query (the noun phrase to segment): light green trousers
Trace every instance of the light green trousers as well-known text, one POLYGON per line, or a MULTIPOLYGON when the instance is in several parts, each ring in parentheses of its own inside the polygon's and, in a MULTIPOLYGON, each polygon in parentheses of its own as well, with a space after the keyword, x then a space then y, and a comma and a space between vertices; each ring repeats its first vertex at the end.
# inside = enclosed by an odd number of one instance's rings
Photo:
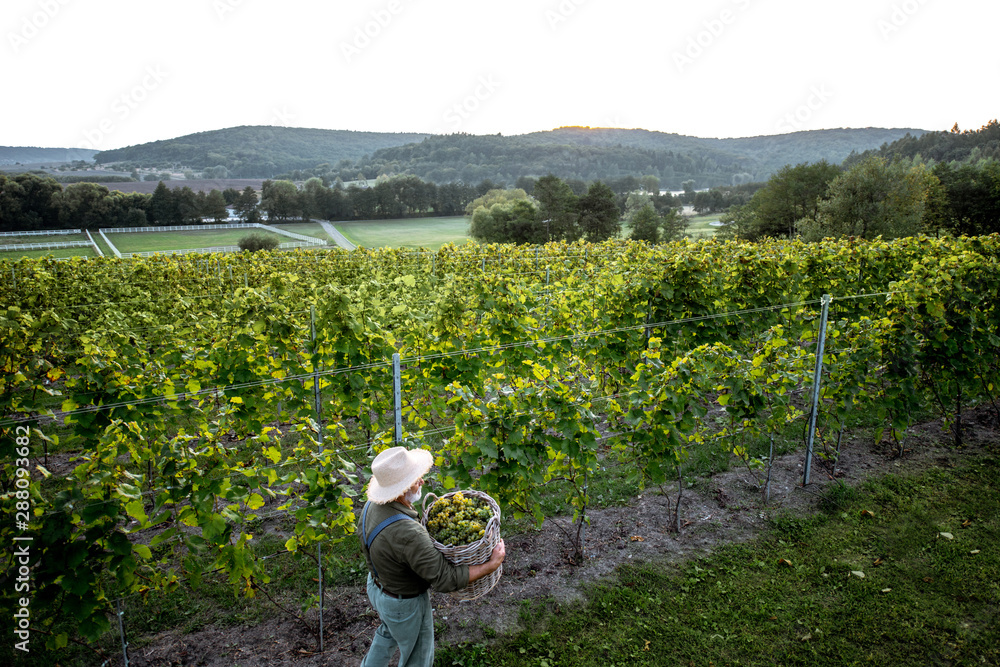
POLYGON ((412 599, 400 600, 386 595, 377 587, 369 573, 367 584, 367 594, 372 605, 378 613, 381 623, 375 633, 372 644, 360 667, 387 667, 397 648, 400 652, 398 667, 432 667, 434 656, 434 627, 432 611, 428 591, 412 599))

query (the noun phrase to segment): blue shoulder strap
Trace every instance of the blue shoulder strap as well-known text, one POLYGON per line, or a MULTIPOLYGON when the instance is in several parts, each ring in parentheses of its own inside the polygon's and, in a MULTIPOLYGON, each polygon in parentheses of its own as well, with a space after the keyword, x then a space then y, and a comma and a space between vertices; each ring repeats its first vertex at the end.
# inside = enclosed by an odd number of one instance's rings
POLYGON ((390 525, 398 521, 407 519, 414 520, 412 517, 404 514, 396 514, 384 520, 374 528, 370 536, 367 533, 367 513, 371 502, 366 502, 363 512, 362 519, 362 531, 365 536, 365 545, 369 563, 374 577, 377 581, 379 577, 370 554, 370 547, 380 532, 390 525))

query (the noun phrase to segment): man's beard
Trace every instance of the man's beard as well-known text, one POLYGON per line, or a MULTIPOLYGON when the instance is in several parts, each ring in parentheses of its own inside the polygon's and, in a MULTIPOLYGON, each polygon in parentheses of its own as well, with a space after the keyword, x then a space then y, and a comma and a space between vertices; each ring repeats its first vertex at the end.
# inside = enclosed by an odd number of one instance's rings
POLYGON ((409 491, 403 496, 406 502, 412 505, 419 501, 422 496, 422 487, 418 487, 415 491, 409 491))

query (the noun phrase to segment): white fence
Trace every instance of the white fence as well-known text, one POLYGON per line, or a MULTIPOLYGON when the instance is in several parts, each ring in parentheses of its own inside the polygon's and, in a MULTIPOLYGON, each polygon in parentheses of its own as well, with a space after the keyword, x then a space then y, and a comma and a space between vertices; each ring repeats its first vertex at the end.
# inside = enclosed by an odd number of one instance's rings
POLYGON ((116 257, 121 258, 122 254, 106 235, 104 229, 100 229, 99 232, 100 235, 104 241, 112 251, 116 257))
POLYGON ((55 235, 66 235, 81 234, 83 230, 77 229, 69 229, 67 230, 37 230, 13 232, 0 232, 0 237, 40 236, 55 235))
POLYGON ((104 256, 103 252, 99 246, 93 238, 89 230, 84 230, 94 250, 98 256, 102 257, 104 256))
POLYGON ((326 245, 326 242, 317 238, 299 234, 267 225, 261 224, 257 224, 260 228, 280 234, 295 238, 308 243, 311 245, 326 245))
MULTIPOLYGON (((203 248, 160 251, 148 251, 129 253, 122 253, 118 256, 125 258, 130 257, 149 257, 157 255, 178 255, 198 253, 215 253, 238 252, 242 250, 239 246, 219 246, 203 248)), ((307 247, 311 248, 316 247, 316 244, 311 242, 287 242, 279 245, 279 249, 290 249, 307 247)))
POLYGON ((0 251, 16 251, 37 250, 60 249, 75 247, 88 247, 92 244, 88 241, 66 241, 64 242, 34 243, 20 244, 10 244, 0 245, 0 251))
POLYGON ((220 223, 218 224, 203 224, 176 226, 158 226, 136 227, 108 228, 102 228, 101 231, 107 233, 148 232, 210 230, 260 228, 260 223, 220 223))

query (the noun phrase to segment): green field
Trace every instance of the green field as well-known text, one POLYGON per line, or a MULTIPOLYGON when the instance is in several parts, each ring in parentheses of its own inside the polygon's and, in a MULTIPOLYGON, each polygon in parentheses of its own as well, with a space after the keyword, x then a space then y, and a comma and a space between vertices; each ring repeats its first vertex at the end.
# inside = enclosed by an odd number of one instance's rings
MULTIPOLYGON (((180 250, 237 245, 242 238, 253 232, 266 230, 242 229, 200 230, 193 229, 189 231, 177 232, 136 232, 107 234, 112 243, 123 253, 180 250)), ((298 223, 286 225, 274 225, 275 227, 301 234, 309 235, 324 241, 329 239, 318 223, 298 223)), ((281 236, 281 242, 295 242, 293 238, 281 236)))
POLYGON ((709 223, 719 221, 720 214, 717 213, 713 214, 694 216, 687 218, 688 227, 687 232, 692 238, 704 238, 713 236, 718 228, 710 225, 709 223))
MULTIPOLYGON (((687 224, 686 233, 693 238, 707 238, 713 236, 718 228, 708 224, 719 220, 719 214, 693 216, 684 218, 687 224)), ((620 238, 627 239, 631 233, 631 229, 626 221, 622 220, 620 223, 620 238)))
POLYGON ((0 237, 0 245, 15 244, 48 243, 71 242, 84 242, 88 241, 86 234, 54 234, 40 236, 36 235, 10 236, 0 237))
POLYGON ((58 258, 79 257, 97 257, 96 253, 90 247, 75 247, 54 249, 40 250, 16 251, 8 251, 0 252, 0 260, 6 260, 15 261, 22 258, 39 258, 50 256, 58 258))
POLYGON ((469 242, 468 229, 469 221, 465 216, 456 216, 398 220, 386 220, 335 222, 335 226, 355 245, 369 248, 390 247, 424 248, 432 250, 436 250, 446 243, 453 243, 459 245, 469 242))

